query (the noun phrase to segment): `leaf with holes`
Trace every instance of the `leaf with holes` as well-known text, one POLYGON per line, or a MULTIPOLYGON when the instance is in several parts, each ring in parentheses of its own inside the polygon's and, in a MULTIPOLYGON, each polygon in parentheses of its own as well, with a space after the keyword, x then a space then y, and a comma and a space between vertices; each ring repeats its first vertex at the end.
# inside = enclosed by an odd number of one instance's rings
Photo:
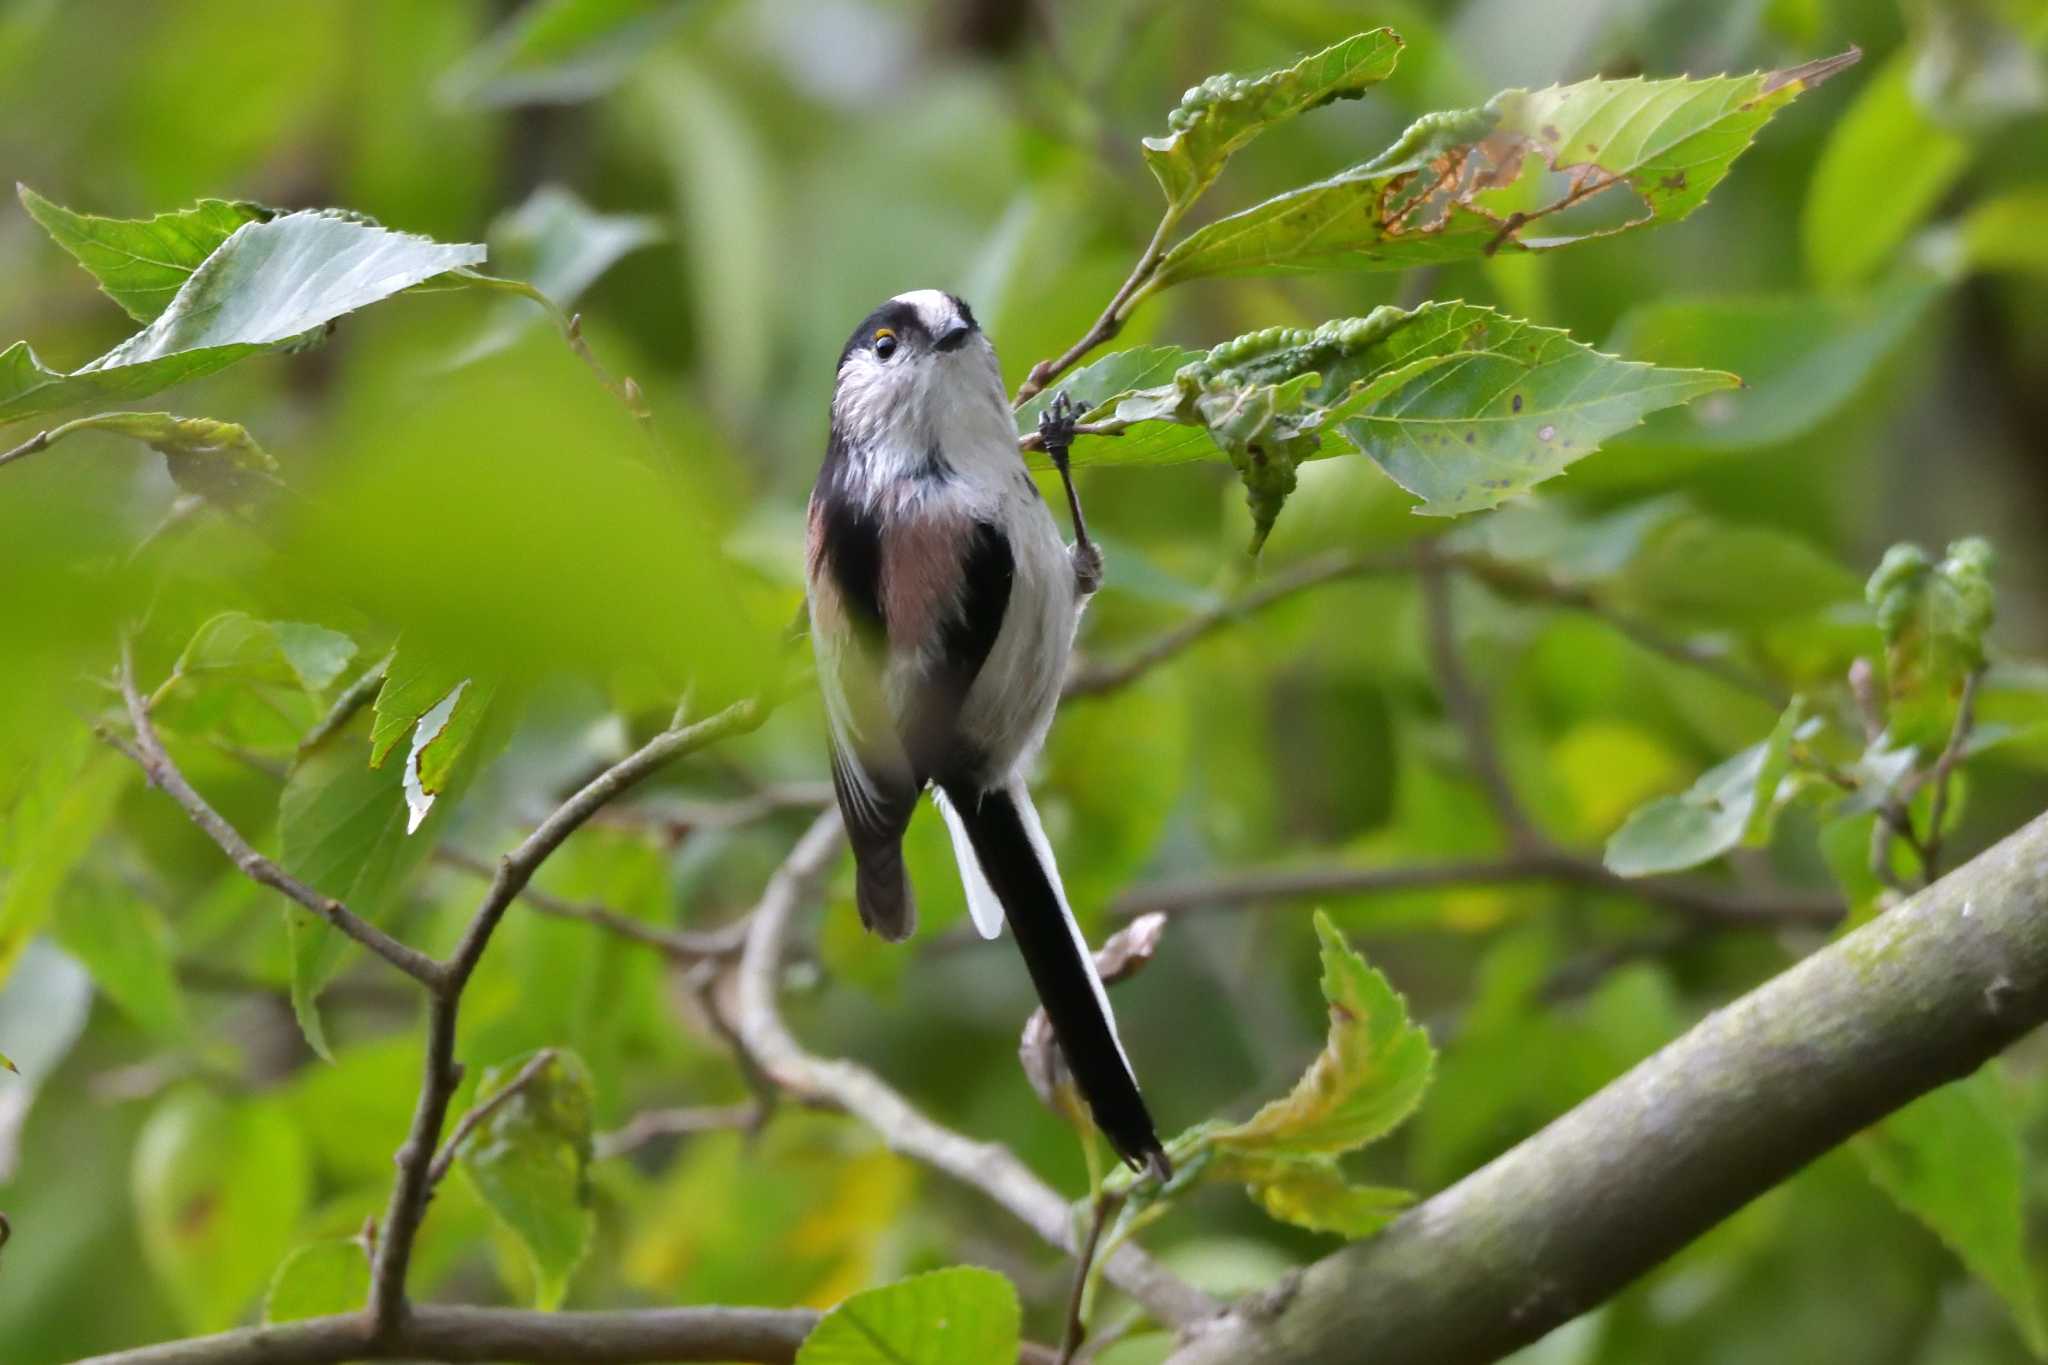
POLYGON ((956 1267, 927 1273, 850 1296, 827 1314, 811 1332, 797 1354, 796 1365, 994 1365, 1016 1361, 1020 1347, 1021 1312, 1014 1287, 996 1272, 972 1267, 956 1267))
POLYGON ((98 282, 103 292, 138 322, 149 322, 163 312, 196 269, 244 223, 266 221, 276 212, 251 202, 204 199, 189 208, 137 221, 82 214, 55 204, 22 184, 16 192, 29 215, 98 282))
POLYGON ((1431 1077, 1435 1057, 1426 1032, 1410 1020, 1401 995, 1348 944, 1324 912, 1315 915, 1323 969, 1321 988, 1331 1016, 1326 1045, 1288 1096, 1265 1105, 1250 1120, 1211 1131, 1209 1144, 1228 1153, 1287 1157, 1332 1156, 1360 1148, 1393 1130, 1414 1111, 1431 1077))
POLYGON ((1214 75, 1189 90, 1168 117, 1169 135, 1142 139, 1141 153, 1172 206, 1184 210, 1214 181, 1229 157, 1267 128, 1335 100, 1359 98, 1394 71, 1403 41, 1387 28, 1350 37, 1289 66, 1256 76, 1214 75))
POLYGON ((306 211, 242 225, 192 273, 169 304, 148 326, 99 358, 70 373, 49 369, 23 341, 0 353, 0 424, 85 403, 139 397, 222 369, 238 360, 292 346, 337 318, 452 270, 481 263, 485 253, 480 245, 442 243, 377 227, 326 211, 306 211))
MULTIPOLYGON (((573 1053, 557 1049, 551 1059, 488 1115, 464 1142, 458 1160, 482 1199, 527 1250, 532 1261, 539 1307, 551 1309, 562 1303, 570 1275, 582 1261, 594 1226, 589 1176, 592 1148, 593 1079, 583 1061, 573 1053)), ((485 1071, 473 1103, 485 1106, 519 1076, 532 1056, 514 1057, 485 1071)))
POLYGON ((1848 53, 1785 70, 1708 78, 1590 80, 1567 86, 1503 92, 1482 108, 1426 115, 1381 155, 1326 180, 1299 188, 1203 227, 1170 249, 1145 292, 1203 276, 1307 272, 1344 268, 1378 270, 1477 258, 1498 252, 1547 250, 1639 226, 1679 220, 1698 207, 1765 123, 1786 103, 1859 58, 1854 48, 1848 53), (1528 228, 1624 185, 1637 196, 1643 211, 1622 224, 1531 236, 1528 228), (1523 183, 1546 168, 1566 178, 1555 188, 1523 183))

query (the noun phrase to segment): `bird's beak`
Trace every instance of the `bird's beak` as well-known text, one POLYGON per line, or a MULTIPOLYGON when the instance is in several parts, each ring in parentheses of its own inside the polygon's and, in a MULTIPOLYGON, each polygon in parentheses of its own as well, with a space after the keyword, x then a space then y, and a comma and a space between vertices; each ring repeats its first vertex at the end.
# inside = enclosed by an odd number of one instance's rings
POLYGON ((953 352, 963 345, 975 329, 967 323, 957 322, 934 340, 934 349, 940 352, 953 352))

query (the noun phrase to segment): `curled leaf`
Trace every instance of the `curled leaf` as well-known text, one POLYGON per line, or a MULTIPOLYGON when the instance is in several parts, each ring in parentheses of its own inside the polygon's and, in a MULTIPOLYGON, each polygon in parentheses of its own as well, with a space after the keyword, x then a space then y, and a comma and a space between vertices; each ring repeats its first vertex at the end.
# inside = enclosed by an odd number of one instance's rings
POLYGON ((1987 541, 1974 537, 1953 542, 1942 560, 1935 562, 1917 544, 1891 546, 1867 585, 1866 594, 1885 642, 1887 719, 1893 739, 1901 743, 1935 744, 1945 735, 1965 676, 1985 666, 1984 642, 1996 610, 1990 575, 1992 551, 1987 541))
POLYGON ((1270 126, 1338 99, 1356 99, 1393 72, 1403 43, 1393 31, 1384 28, 1350 37, 1292 65, 1255 76, 1219 74, 1188 90, 1168 118, 1169 135, 1142 139, 1142 155, 1172 205, 1184 209, 1215 180, 1229 157, 1270 126))

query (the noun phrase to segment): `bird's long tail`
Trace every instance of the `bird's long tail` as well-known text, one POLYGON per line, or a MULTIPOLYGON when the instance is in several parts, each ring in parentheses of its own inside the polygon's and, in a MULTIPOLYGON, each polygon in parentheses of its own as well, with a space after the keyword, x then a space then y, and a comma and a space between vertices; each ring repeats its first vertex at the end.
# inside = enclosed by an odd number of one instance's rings
MULTIPOLYGON (((1065 897, 1052 853, 1023 781, 981 793, 949 791, 951 811, 965 832, 981 875, 1002 905, 1066 1062, 1098 1125, 1127 1163, 1166 1172, 1166 1160, 1131 1066, 1119 1040, 1105 989, 1065 897)), ((977 869, 962 866, 963 878, 972 883, 977 869)))

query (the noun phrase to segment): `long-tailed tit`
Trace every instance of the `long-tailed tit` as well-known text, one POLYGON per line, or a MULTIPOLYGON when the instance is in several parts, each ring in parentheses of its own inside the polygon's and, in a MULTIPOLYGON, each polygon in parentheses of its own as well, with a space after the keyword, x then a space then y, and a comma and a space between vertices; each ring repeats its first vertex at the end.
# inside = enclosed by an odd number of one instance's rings
MULTIPOLYGON (((1053 854, 1026 785, 1025 772, 1051 726, 1082 605, 1101 577, 1069 484, 1078 540, 1071 556, 1022 459, 993 348, 960 298, 925 289, 892 298, 860 322, 840 355, 826 457, 810 501, 807 564, 811 631, 830 727, 834 786, 856 858, 858 910, 867 928, 895 941, 911 934, 916 914, 900 846, 916 803, 928 786, 949 829, 973 921, 984 937, 996 937, 1007 918, 1060 1046, 1098 1125, 1130 1165, 1166 1174, 1168 1165, 1115 1027, 1108 999, 1066 898, 1053 854)), ((1064 474, 1072 411, 1062 401, 1044 429, 1064 474)))

